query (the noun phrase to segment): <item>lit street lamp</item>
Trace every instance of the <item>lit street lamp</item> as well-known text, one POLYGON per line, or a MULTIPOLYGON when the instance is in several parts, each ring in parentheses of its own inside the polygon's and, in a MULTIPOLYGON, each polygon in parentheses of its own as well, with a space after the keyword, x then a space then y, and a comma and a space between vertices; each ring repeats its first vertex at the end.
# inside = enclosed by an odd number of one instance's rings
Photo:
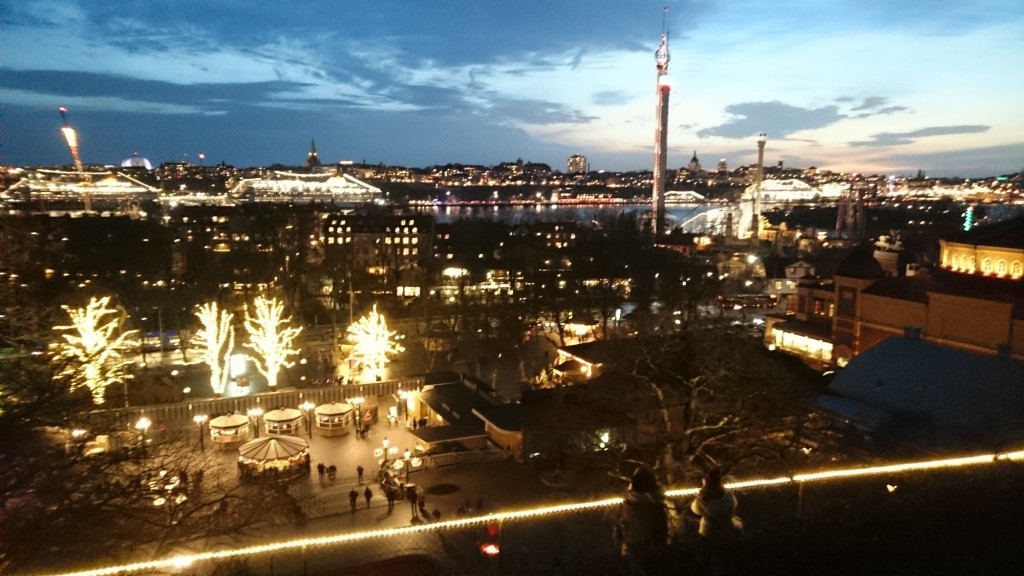
POLYGON ((355 421, 357 438, 361 436, 362 428, 362 412, 361 408, 365 401, 364 397, 356 397, 351 399, 351 403, 355 406, 355 411, 356 423, 355 421))
POLYGON ((205 424, 209 416, 205 415, 195 415, 193 418, 194 422, 197 424, 199 432, 199 441, 201 450, 205 450, 204 437, 204 432, 205 424))
POLYGON ((263 415, 264 411, 260 408, 252 408, 247 411, 247 414, 254 429, 254 438, 259 438, 259 425, 258 421, 259 417, 263 415))
POLYGON ((408 413, 408 400, 410 393, 406 391, 399 388, 397 392, 400 399, 401 410, 399 414, 403 422, 407 419, 408 413))
POLYGON ((311 414, 316 405, 309 401, 306 401, 299 405, 300 410, 302 411, 304 416, 308 438, 312 438, 312 427, 311 414))
POLYGON ((140 435, 142 448, 144 455, 146 451, 146 434, 148 430, 152 423, 150 419, 144 416, 141 416, 135 425, 135 428, 140 431, 140 435))
POLYGON ((409 477, 414 468, 419 469, 423 464, 423 460, 420 458, 412 455, 412 450, 406 449, 403 454, 404 458, 403 466, 405 470, 405 482, 409 483, 409 477))

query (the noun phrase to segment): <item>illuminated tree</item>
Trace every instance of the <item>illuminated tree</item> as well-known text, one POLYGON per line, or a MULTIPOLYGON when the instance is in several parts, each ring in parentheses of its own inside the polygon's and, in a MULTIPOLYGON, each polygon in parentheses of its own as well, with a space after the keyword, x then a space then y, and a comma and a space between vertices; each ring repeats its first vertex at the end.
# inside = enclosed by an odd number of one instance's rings
POLYGON ((254 317, 246 307, 244 325, 249 337, 248 348, 254 352, 253 360, 257 371, 266 377, 268 386, 276 386, 278 374, 282 367, 289 368, 295 364, 288 359, 299 353, 292 345, 303 328, 286 327, 292 318, 284 318, 284 304, 275 298, 270 298, 260 295, 254 300, 253 307, 255 315, 254 317))
POLYGON ((234 347, 234 327, 232 326, 233 314, 219 309, 216 301, 201 305, 195 315, 200 321, 202 326, 193 337, 191 343, 194 348, 198 350, 201 356, 201 361, 210 367, 211 372, 210 379, 211 388, 215 394, 223 394, 226 385, 224 367, 227 363, 229 355, 234 347))
POLYGON ((349 359, 355 362, 357 366, 370 371, 376 376, 380 376, 386 363, 390 361, 390 356, 404 351, 404 347, 395 341, 396 332, 389 330, 385 318, 377 312, 375 304, 370 313, 358 320, 348 328, 347 333, 353 344, 349 359))
POLYGON ((55 354, 52 361, 57 370, 57 377, 69 380, 72 392, 84 386, 89 389, 94 403, 103 405, 105 392, 108 386, 125 382, 133 377, 128 369, 133 362, 125 357, 139 346, 136 330, 120 331, 124 314, 113 308, 108 308, 110 297, 92 298, 85 308, 62 307, 71 317, 71 325, 53 327, 58 331, 62 331, 61 339, 50 345, 55 354))

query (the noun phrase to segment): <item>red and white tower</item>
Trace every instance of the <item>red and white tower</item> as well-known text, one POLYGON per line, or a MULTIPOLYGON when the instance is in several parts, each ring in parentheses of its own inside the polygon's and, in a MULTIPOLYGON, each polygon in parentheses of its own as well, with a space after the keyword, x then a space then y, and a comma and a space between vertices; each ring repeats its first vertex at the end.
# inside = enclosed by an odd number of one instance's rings
POLYGON ((653 225, 653 232, 656 240, 665 233, 665 205, 664 200, 667 163, 667 139, 669 98, 671 87, 667 74, 670 57, 667 32, 662 32, 661 41, 656 53, 657 71, 657 95, 655 144, 652 199, 653 225))

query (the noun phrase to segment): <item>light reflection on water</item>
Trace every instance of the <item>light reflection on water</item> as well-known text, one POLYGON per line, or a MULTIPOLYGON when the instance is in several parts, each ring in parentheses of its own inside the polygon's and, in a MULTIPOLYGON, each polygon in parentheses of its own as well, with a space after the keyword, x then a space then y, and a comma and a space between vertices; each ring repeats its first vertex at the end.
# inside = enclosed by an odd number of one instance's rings
MULTIPOLYGON (((586 224, 611 218, 621 214, 635 214, 642 218, 650 216, 650 206, 646 204, 584 205, 567 206, 563 205, 463 205, 413 206, 409 209, 416 213, 434 215, 437 223, 449 223, 460 220, 472 218, 492 220, 513 225, 536 222, 575 221, 586 224)), ((666 219, 670 225, 691 220, 696 216, 712 209, 722 208, 718 205, 672 205, 666 207, 666 219)))

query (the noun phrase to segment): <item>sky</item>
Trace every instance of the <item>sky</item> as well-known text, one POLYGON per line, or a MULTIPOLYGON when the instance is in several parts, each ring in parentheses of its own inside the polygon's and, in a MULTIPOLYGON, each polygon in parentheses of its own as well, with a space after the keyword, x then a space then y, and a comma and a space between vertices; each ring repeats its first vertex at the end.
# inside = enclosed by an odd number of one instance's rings
POLYGON ((157 165, 166 162, 221 163, 242 167, 273 164, 302 165, 313 141, 323 163, 346 161, 417 167, 454 163, 490 165, 520 159, 565 171, 567 156, 583 153, 594 171, 650 170, 653 166, 657 75, 654 54, 664 30, 671 46, 668 167, 685 167, 694 153, 707 169, 724 158, 730 169, 756 163, 758 134, 766 133, 765 164, 876 174, 983 177, 1024 170, 1024 79, 1019 60, 1024 53, 1024 3, 1020 0, 742 0, 720 1, 576 0, 390 1, 273 0, 0 0, 0 164, 7 166, 72 164, 61 132, 60 106, 79 134, 81 159, 87 164, 116 164, 136 152, 157 165))

